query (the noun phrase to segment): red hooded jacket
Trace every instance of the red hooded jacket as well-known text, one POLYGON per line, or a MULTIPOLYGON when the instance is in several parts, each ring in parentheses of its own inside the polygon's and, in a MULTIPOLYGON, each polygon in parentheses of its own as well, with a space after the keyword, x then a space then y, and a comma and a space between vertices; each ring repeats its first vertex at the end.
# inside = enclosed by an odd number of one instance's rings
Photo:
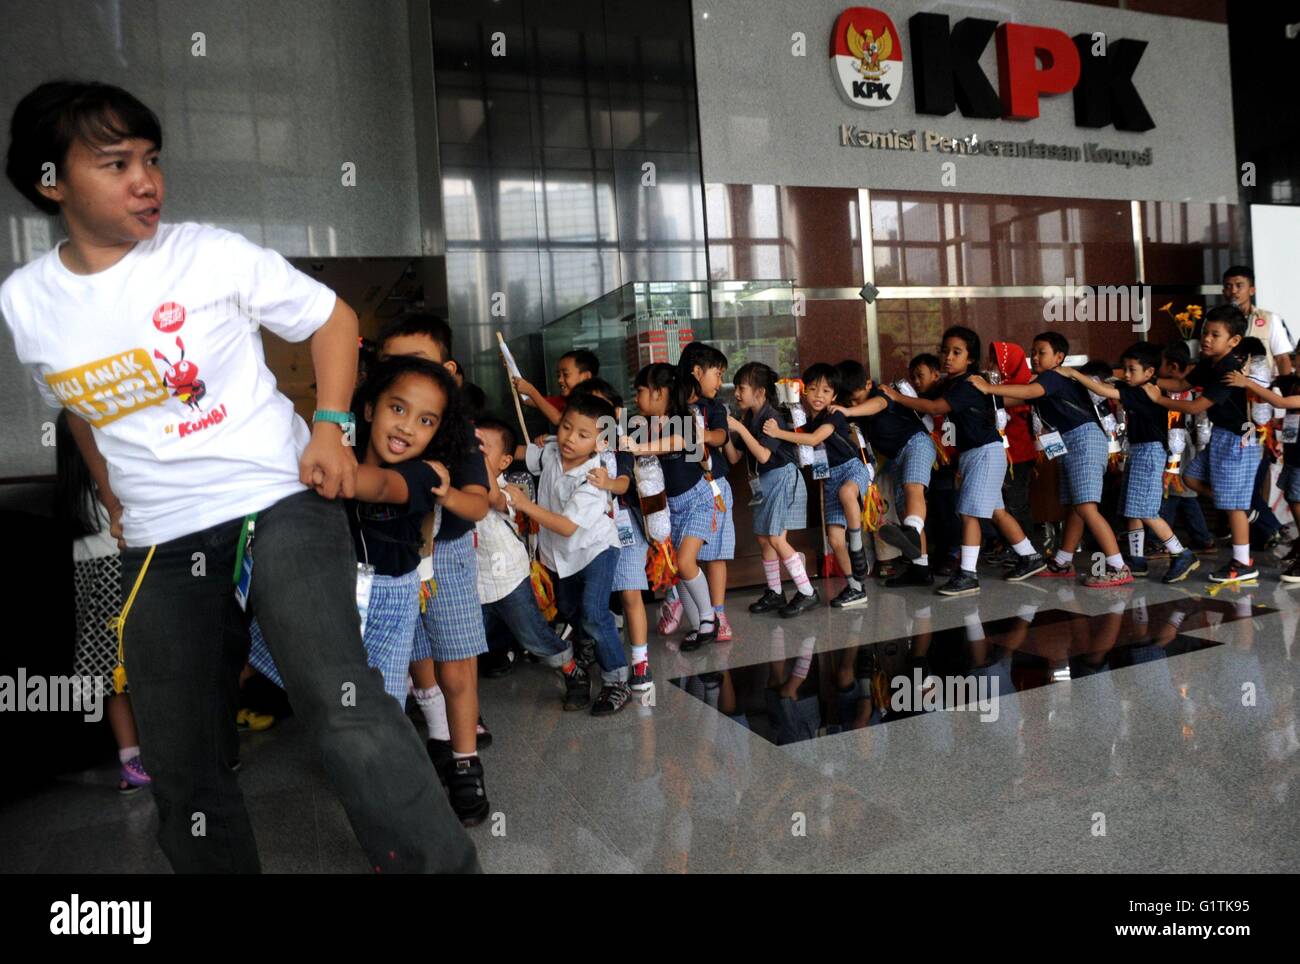
MULTIPOLYGON (((1029 404, 1007 404, 1006 409, 1010 418, 1006 431, 1009 444, 1010 461, 1014 464, 1034 460, 1037 454, 1032 433, 1029 404)), ((991 342, 990 351, 995 359, 1004 384, 1026 384, 1032 380, 1032 372, 1023 349, 1017 343, 991 342)))

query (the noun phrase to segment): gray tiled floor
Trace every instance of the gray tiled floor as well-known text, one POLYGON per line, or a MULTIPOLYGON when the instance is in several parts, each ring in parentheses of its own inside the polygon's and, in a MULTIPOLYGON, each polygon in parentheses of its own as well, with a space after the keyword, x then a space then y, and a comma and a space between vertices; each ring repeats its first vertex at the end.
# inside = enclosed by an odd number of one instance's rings
MULTIPOLYGON (((1189 631, 1224 645, 1004 696, 996 722, 980 722, 973 713, 935 713, 785 746, 774 745, 669 682, 670 678, 796 656, 807 640, 818 653, 909 635, 923 606, 935 630, 960 626, 970 613, 985 621, 1013 615, 1025 603, 1098 617, 1114 605, 1207 596, 1199 574, 1181 588, 1153 584, 1096 593, 1047 581, 1010 587, 988 571, 978 599, 945 600, 918 590, 887 592, 873 587, 869 607, 846 614, 826 608, 789 622, 745 613, 753 592, 736 592, 729 606, 736 641, 687 657, 670 641, 651 638, 657 684, 655 706, 633 705, 611 720, 560 712, 556 678, 533 664, 481 686, 483 711, 497 738, 483 756, 494 818, 473 831, 485 869, 498 872, 679 871, 1224 871, 1300 870, 1300 758, 1296 693, 1300 655, 1295 638, 1300 605, 1270 569, 1248 598, 1280 612, 1189 631), (1243 705, 1243 683, 1256 692, 1254 705, 1243 705)), ((111 789, 115 772, 106 768, 70 777, 0 811, 0 867, 6 870, 85 872, 166 870, 152 836, 156 818, 149 796, 121 799, 111 789)), ((244 739, 243 784, 267 871, 362 872, 367 865, 296 720, 244 739)), ((1235 601, 1248 593, 1226 591, 1215 598, 1235 601)))

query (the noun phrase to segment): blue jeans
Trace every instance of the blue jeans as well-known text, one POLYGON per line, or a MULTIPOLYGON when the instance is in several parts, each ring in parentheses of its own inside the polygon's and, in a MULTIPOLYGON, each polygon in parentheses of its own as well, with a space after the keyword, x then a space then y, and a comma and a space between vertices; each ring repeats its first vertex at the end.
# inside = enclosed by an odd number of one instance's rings
MULTIPOLYGON (((156 546, 124 627, 124 656, 142 746, 146 747, 159 816, 158 843, 179 873, 259 872, 257 846, 233 764, 238 759, 238 676, 249 651, 248 617, 256 616, 296 712, 316 744, 328 775, 373 869, 384 873, 478 871, 476 851, 436 781, 422 742, 397 702, 385 693, 381 674, 367 665, 355 600, 356 559, 343 505, 307 491, 284 498, 258 514, 248 616, 237 607, 231 580, 242 519, 232 520, 156 546), (194 574, 196 553, 204 560, 203 574, 194 574)), ((131 591, 149 550, 133 547, 121 553, 124 599, 131 591)))
POLYGON ((1173 528, 1181 513, 1186 529, 1192 540, 1199 546, 1211 544, 1214 540, 1206 522, 1198 499, 1179 496, 1167 496, 1162 502, 1160 517, 1173 528))
POLYGON ((622 643, 610 606, 610 597, 620 549, 611 547, 603 552, 577 573, 559 579, 557 589, 557 610, 570 624, 580 622, 581 626, 595 642, 596 659, 601 669, 603 682, 607 684, 626 681, 628 677, 628 666, 622 643))
POLYGON ((573 657, 572 646, 559 637, 549 626, 538 607, 530 579, 526 577, 506 596, 494 602, 483 604, 482 610, 486 635, 491 638, 502 624, 524 649, 540 658, 544 665, 554 668, 564 667, 573 657))

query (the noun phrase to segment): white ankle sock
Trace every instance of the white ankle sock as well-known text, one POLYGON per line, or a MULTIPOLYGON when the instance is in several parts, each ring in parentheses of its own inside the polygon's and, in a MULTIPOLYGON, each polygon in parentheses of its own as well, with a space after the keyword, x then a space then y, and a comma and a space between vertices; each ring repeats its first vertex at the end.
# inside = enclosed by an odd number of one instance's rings
POLYGON ((451 740, 446 714, 445 699, 440 688, 436 686, 429 689, 413 689, 413 696, 424 717, 430 738, 445 741, 451 740))
POLYGON ((1139 528, 1134 530, 1129 530, 1127 534, 1129 547, 1130 556, 1134 558, 1141 558, 1144 553, 1144 538, 1145 534, 1144 530, 1139 528))
POLYGON ((960 552, 960 567, 963 571, 972 572, 976 572, 979 552, 979 545, 973 546, 962 545, 960 552))
POLYGON ((1033 554, 1034 550, 1031 541, 1026 537, 1019 542, 1011 546, 1012 550, 1019 556, 1029 556, 1033 554))
POLYGON ((1249 544, 1241 545, 1233 544, 1232 548, 1234 561, 1239 563, 1248 565, 1251 561, 1249 544))

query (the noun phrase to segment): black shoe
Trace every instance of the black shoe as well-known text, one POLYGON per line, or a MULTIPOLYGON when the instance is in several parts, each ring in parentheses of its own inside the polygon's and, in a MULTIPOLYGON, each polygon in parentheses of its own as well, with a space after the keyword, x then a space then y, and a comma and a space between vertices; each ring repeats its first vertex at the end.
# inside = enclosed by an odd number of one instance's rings
POLYGON ((861 582, 867 578, 869 570, 869 564, 865 550, 865 548, 856 550, 848 549, 851 570, 853 577, 861 582))
POLYGON ((1047 561, 1039 552, 1019 557, 1015 565, 1005 576, 1006 581, 1018 582, 1033 576, 1047 568, 1047 561))
POLYGON ((516 657, 513 648, 505 648, 492 650, 480 657, 478 663, 478 669, 480 677, 492 679, 501 678, 507 675, 513 670, 516 657))
POLYGON ((564 711, 574 711, 586 708, 590 702, 590 679, 587 673, 582 667, 575 664, 573 672, 563 676, 565 687, 563 707, 564 711))
POLYGON ((839 609, 856 607, 866 605, 868 601, 867 593, 862 589, 858 589, 847 585, 844 590, 830 602, 831 607, 839 609))
POLYGON ((493 741, 493 736, 480 714, 477 721, 476 745, 478 749, 484 749, 490 747, 493 741))
POLYGON ((797 592, 789 603, 779 610, 779 615, 784 618, 788 618, 796 616, 807 610, 820 606, 821 599, 816 589, 810 595, 797 592))
POLYGON ((880 529, 880 535, 883 541, 889 545, 900 550, 909 561, 919 558, 922 553, 920 533, 913 526, 887 524, 880 529))
POLYGON ((748 609, 751 613, 760 614, 776 611, 784 607, 787 601, 782 593, 769 589, 757 601, 749 605, 748 609))
POLYGON ((604 684, 591 709, 591 716, 605 716, 614 714, 622 710, 631 697, 631 690, 627 683, 621 682, 614 684, 604 684))
POLYGON ((703 644, 716 641, 718 633, 718 625, 715 612, 715 619, 701 624, 711 627, 707 630, 694 630, 686 634, 679 648, 681 652, 693 652, 699 649, 703 644))
POLYGON ((489 802, 486 795, 482 766, 478 756, 465 759, 454 760, 447 773, 447 786, 450 802, 453 809, 463 826, 472 827, 482 823, 489 814, 489 802))
POLYGON ((454 760, 453 749, 450 741, 431 738, 426 741, 426 749, 441 784, 446 785, 446 774, 454 760))
POLYGON ((947 583, 936 590, 938 594, 951 597, 977 594, 981 590, 977 573, 960 569, 947 583))
POLYGON ((1213 573, 1209 575, 1209 581, 1217 583, 1231 583, 1258 578, 1259 572, 1253 561, 1246 564, 1239 563, 1234 560, 1228 562, 1213 573))
POLYGON ((934 577, 930 571, 929 567, 912 562, 899 574, 885 582, 886 587, 891 588, 914 586, 931 587, 934 583, 934 577))

